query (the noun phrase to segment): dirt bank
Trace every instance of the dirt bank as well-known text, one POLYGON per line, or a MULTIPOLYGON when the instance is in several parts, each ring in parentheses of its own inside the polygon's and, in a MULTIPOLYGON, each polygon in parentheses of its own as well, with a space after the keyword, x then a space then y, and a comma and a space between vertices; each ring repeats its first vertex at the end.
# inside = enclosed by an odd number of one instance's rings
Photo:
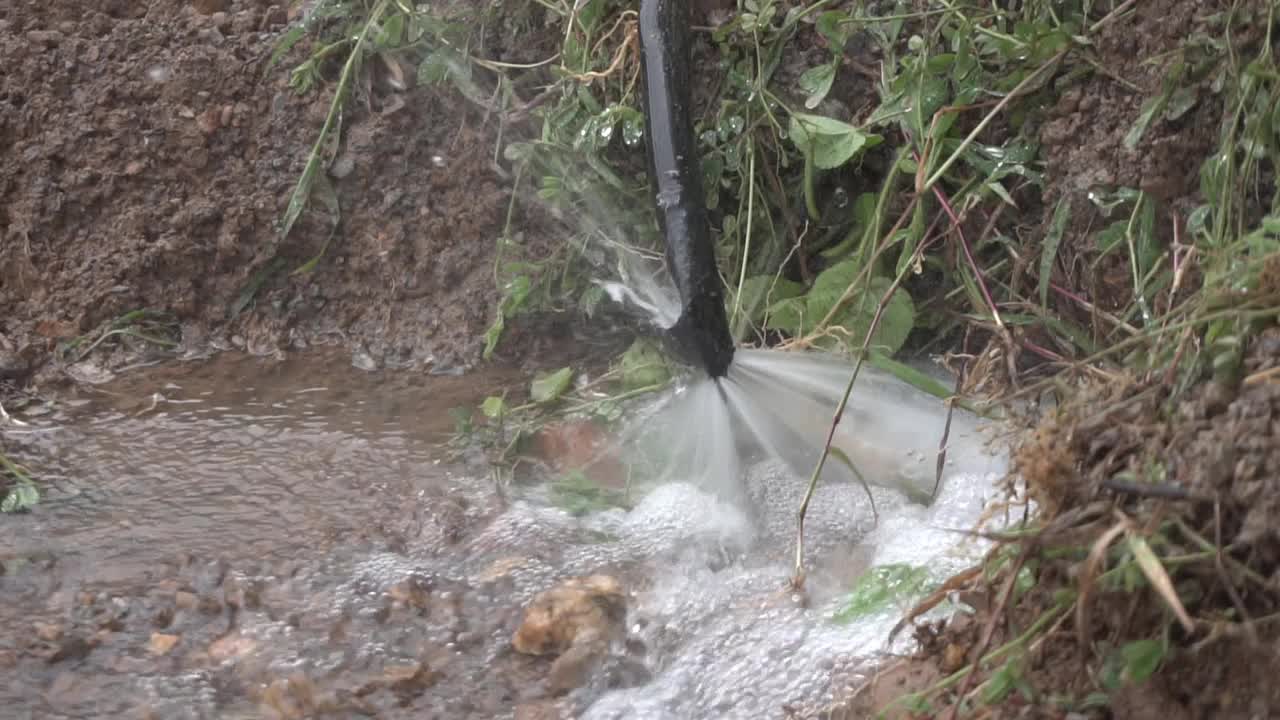
MULTIPOLYGON (((508 209, 509 187, 491 168, 497 130, 468 105, 429 87, 361 94, 346 117, 335 185, 341 205, 341 225, 324 258, 311 274, 289 274, 322 250, 329 225, 307 215, 282 244, 279 221, 328 109, 331 86, 301 97, 288 86, 290 61, 305 57, 306 41, 274 68, 267 63, 290 16, 284 4, 258 0, 110 2, 85 12, 83 3, 23 1, 0 11, 0 270, 0 350, 12 379, 43 363, 60 344, 85 335, 126 313, 143 308, 171 314, 190 347, 211 340, 261 353, 325 343, 362 346, 377 364, 432 360, 438 369, 475 361, 494 305, 493 251, 508 209), (257 272, 275 270, 238 315, 257 272)), ((519 216, 528 243, 539 243, 538 227, 519 216)))

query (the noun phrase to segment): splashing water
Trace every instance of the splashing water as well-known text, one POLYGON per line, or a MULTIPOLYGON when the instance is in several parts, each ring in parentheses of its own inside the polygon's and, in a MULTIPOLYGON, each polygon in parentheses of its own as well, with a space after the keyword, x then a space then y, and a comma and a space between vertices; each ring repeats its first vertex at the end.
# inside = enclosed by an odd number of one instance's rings
MULTIPOLYGON (((779 701, 795 701, 812 710, 835 702, 872 674, 880 652, 906 650, 901 637, 892 649, 884 643, 905 607, 884 607, 844 625, 833 622, 851 586, 870 568, 901 563, 921 570, 935 583, 973 564, 988 545, 963 534, 983 521, 997 482, 1007 474, 1007 453, 993 436, 996 426, 957 406, 949 415, 946 403, 870 366, 862 369, 831 442, 835 452, 825 465, 806 520, 809 608, 778 600, 789 577, 797 510, 825 444, 830 424, 853 369, 849 360, 829 354, 739 348, 725 378, 689 378, 632 420, 617 446, 632 457, 649 460, 662 484, 633 513, 672 488, 688 488, 682 502, 702 512, 673 522, 741 528, 740 546, 751 548, 728 570, 689 557, 663 565, 632 608, 632 635, 646 646, 655 679, 644 687, 612 691, 591 705, 584 717, 593 719, 705 717, 747 718, 776 716, 779 701), (700 491, 728 503, 692 503, 700 491), (749 517, 735 524, 721 515, 744 510, 749 517)), ((610 296, 636 304, 660 327, 670 326, 678 312, 673 293, 651 276, 635 286, 611 283, 610 296)))

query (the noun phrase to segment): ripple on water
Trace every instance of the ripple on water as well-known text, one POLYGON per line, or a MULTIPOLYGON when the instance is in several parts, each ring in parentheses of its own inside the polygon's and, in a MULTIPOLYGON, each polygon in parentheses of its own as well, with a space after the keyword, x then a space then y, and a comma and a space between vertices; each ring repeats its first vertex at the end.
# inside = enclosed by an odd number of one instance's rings
POLYGON ((156 560, 186 550, 216 557, 225 548, 256 550, 267 568, 249 577, 233 565, 229 577, 263 585, 263 609, 242 609, 231 627, 219 615, 208 630, 187 630, 179 650, 218 655, 197 670, 175 661, 129 677, 101 675, 100 687, 114 697, 136 695, 163 717, 256 717, 263 684, 300 673, 351 694, 366 688, 389 668, 420 661, 445 670, 439 684, 403 708, 387 700, 384 717, 508 717, 514 705, 538 692, 547 661, 511 656, 509 641, 525 602, 565 577, 603 572, 619 576, 631 593, 628 643, 642 648, 653 680, 643 687, 575 693, 581 717, 647 719, 776 717, 782 704, 822 705, 863 675, 901 611, 892 606, 847 626, 830 621, 853 579, 869 565, 910 562, 940 578, 964 566, 982 550, 952 530, 971 528, 993 492, 994 474, 965 473, 965 462, 944 481, 941 497, 927 509, 886 488, 871 489, 880 517, 875 523, 863 488, 847 482, 820 485, 807 519, 810 608, 798 606, 788 592, 795 512, 808 481, 780 464, 755 464, 746 475, 749 511, 680 478, 655 487, 630 510, 613 509, 577 518, 528 496, 498 505, 486 478, 448 474, 434 464, 434 451, 402 421, 393 422, 316 392, 261 398, 261 409, 219 399, 149 415, 117 414, 52 434, 44 441, 60 473, 93 494, 96 505, 52 510, 20 521, 59 553, 95 546, 98 556, 85 559, 88 578, 95 560, 126 563, 132 574, 150 578, 156 560), (397 551, 387 551, 369 526, 390 517, 412 528, 397 551), (409 581, 428 590, 424 607, 392 603, 396 589, 409 581))

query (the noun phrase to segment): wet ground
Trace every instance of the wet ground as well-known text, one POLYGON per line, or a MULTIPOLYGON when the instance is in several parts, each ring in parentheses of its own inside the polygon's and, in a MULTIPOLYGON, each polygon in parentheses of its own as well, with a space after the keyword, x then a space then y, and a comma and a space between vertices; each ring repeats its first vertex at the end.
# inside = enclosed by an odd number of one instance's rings
POLYGON ((315 356, 277 361, 224 355, 212 360, 145 371, 91 391, 54 413, 24 417, 31 427, 6 429, 26 457, 38 457, 47 497, 33 512, 0 522, 0 703, 17 718, 586 717, 612 718, 775 717, 823 705, 862 680, 901 607, 888 607, 850 626, 831 622, 843 594, 869 565, 917 561, 942 578, 974 557, 951 529, 967 526, 982 512, 994 478, 960 478, 931 509, 908 504, 890 491, 876 491, 881 523, 873 523, 860 487, 822 487, 809 522, 813 569, 806 603, 787 590, 790 521, 804 482, 767 465, 749 470, 747 483, 761 514, 754 516, 678 480, 660 485, 630 508, 575 517, 549 504, 537 484, 496 490, 485 465, 453 458, 442 444, 453 430, 448 408, 474 402, 510 377, 367 373, 315 356), (612 577, 611 612, 593 610, 608 593, 584 593, 586 611, 558 609, 539 594, 570 578, 592 574, 612 577), (552 619, 547 658, 516 653, 512 640, 528 606, 541 603, 552 619))

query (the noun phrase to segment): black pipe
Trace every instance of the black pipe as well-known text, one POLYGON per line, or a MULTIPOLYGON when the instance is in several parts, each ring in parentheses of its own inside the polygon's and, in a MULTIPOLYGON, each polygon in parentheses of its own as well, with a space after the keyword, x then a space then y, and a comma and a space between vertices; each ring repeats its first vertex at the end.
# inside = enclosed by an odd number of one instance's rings
POLYGON ((734 350, 710 231, 692 117, 692 103, 689 80, 693 73, 689 44, 688 0, 641 0, 639 18, 646 142, 652 193, 666 242, 666 261, 682 302, 681 316, 668 331, 687 360, 703 367, 714 378, 723 376, 732 361, 734 350))

